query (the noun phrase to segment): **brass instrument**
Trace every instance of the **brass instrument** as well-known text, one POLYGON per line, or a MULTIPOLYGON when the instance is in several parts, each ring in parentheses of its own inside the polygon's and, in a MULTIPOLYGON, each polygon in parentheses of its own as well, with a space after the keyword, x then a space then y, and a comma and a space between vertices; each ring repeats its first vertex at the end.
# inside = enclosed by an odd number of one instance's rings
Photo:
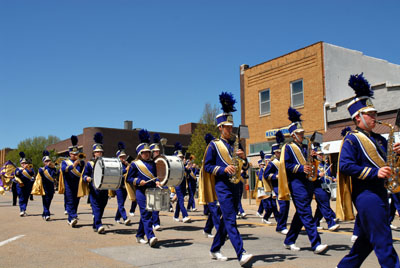
POLYGON ((78 159, 82 160, 86 159, 86 154, 82 152, 78 154, 78 159))
POLYGON ((27 167, 27 169, 32 169, 33 168, 33 164, 28 164, 27 167))
POLYGON ((240 160, 238 155, 235 153, 238 151, 239 147, 239 137, 236 135, 232 135, 232 139, 235 138, 234 147, 232 155, 232 165, 235 167, 236 171, 234 174, 230 174, 229 179, 230 182, 234 184, 240 183, 241 177, 242 161, 240 160))
POLYGON ((309 138, 305 137, 304 138, 308 141, 307 150, 307 154, 306 165, 307 165, 311 166, 312 170, 311 172, 307 173, 306 174, 306 178, 310 181, 314 181, 317 179, 318 175, 318 166, 316 162, 311 154, 311 146, 313 142, 309 138))
POLYGON ((400 192, 399 170, 400 165, 400 161, 397 160, 397 156, 393 149, 394 141, 394 137, 395 127, 388 123, 383 122, 376 119, 376 123, 384 125, 390 128, 389 137, 388 136, 387 154, 386 165, 390 167, 392 172, 391 176, 385 180, 385 187, 392 193, 396 193, 400 192))

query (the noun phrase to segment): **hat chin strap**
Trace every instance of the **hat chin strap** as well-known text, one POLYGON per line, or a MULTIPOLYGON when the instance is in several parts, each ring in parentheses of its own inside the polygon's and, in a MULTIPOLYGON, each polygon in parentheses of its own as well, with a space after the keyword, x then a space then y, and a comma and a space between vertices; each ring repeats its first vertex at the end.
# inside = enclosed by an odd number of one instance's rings
POLYGON ((362 112, 360 112, 360 117, 363 124, 366 129, 369 130, 370 129, 364 118, 362 114, 362 112))

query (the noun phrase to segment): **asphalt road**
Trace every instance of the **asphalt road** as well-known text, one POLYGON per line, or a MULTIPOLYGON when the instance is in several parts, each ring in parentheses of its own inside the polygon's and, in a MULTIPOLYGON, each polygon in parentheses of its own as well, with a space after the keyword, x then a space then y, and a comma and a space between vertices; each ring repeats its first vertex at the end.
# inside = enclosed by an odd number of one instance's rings
MULTIPOLYGON (((46 222, 42 220, 42 206, 41 197, 35 196, 35 201, 29 201, 27 212, 28 217, 19 217, 19 206, 12 206, 12 194, 8 193, 4 196, 0 196, 0 267, 175 267, 208 267, 240 267, 231 243, 227 241, 221 252, 229 258, 226 262, 211 260, 208 253, 213 239, 204 237, 202 233, 206 218, 202 213, 202 206, 198 206, 199 212, 188 212, 193 221, 189 223, 175 222, 170 212, 160 212, 162 230, 156 232, 159 242, 155 248, 136 243, 135 236, 139 221, 138 208, 136 216, 131 217, 132 224, 128 226, 115 223, 114 218, 117 207, 116 198, 110 199, 106 208, 103 220, 107 232, 103 235, 92 232, 92 221, 91 208, 86 202, 86 198, 81 199, 79 207, 79 221, 76 228, 71 228, 67 223, 67 218, 64 214, 63 196, 56 194, 51 207, 51 221, 46 222)), ((305 267, 310 268, 335 267, 344 255, 348 253, 352 245, 351 238, 354 222, 340 223, 341 227, 338 232, 320 231, 322 242, 329 245, 328 251, 322 255, 317 255, 312 252, 306 232, 302 231, 295 245, 301 247, 301 251, 297 252, 289 251, 283 247, 284 236, 275 232, 275 226, 268 226, 261 223, 261 219, 256 214, 257 206, 254 199, 250 205, 247 200, 243 200, 244 209, 248 215, 247 219, 238 220, 239 229, 244 241, 244 248, 255 256, 248 266, 259 267, 305 267)), ((379 267, 375 254, 371 253, 362 267, 379 267)), ((393 231, 395 249, 398 253, 400 249, 400 231, 393 231)), ((294 213, 294 207, 291 203, 291 210, 289 216, 289 223, 294 213)), ((400 226, 399 218, 397 216, 393 224, 400 226)), ((126 207, 130 208, 130 202, 126 201, 126 207)), ((336 206, 333 201, 332 207, 336 206)))

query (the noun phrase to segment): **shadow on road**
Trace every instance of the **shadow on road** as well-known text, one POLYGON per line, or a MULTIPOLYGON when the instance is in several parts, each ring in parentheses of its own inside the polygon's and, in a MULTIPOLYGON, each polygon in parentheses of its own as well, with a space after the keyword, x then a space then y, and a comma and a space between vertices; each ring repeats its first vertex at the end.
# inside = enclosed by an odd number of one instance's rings
POLYGON ((170 239, 168 240, 162 240, 158 242, 155 248, 161 248, 159 247, 170 248, 181 247, 185 246, 189 246, 193 244, 192 242, 187 242, 193 240, 191 239, 170 239))
POLYGON ((290 260, 293 260, 298 258, 299 257, 291 254, 265 254, 263 255, 256 255, 250 260, 251 261, 244 266, 247 267, 252 267, 255 262, 260 261, 266 263, 273 263, 282 262, 290 260))

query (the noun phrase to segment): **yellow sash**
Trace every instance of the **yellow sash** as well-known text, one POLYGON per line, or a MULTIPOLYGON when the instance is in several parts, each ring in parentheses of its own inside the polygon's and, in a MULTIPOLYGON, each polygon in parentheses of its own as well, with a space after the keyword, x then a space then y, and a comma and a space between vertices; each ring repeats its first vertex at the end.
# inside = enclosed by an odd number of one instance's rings
MULTIPOLYGON (((65 192, 65 187, 63 175, 62 169, 60 169, 59 179, 58 192, 60 194, 64 194, 65 192)), ((65 159, 67 160, 63 160, 66 162, 67 166, 67 167, 74 164, 72 162, 70 159, 65 159)))
POLYGON ((306 165, 306 160, 303 155, 301 150, 300 149, 297 145, 293 143, 294 144, 288 144, 288 146, 290 146, 295 155, 297 160, 299 161, 300 165, 306 165))
MULTIPOLYGON (((77 197, 82 197, 88 195, 90 190, 89 187, 89 183, 85 181, 84 182, 83 175, 85 171, 86 167, 86 165, 82 173, 81 174, 79 182, 78 189, 77 197)), ((93 161, 92 161, 87 162, 91 165, 93 171, 94 163, 93 161)), ((92 179, 93 181, 93 176, 92 179)))
POLYGON ((276 158, 271 161, 271 162, 277 169, 279 172, 279 163, 280 163, 278 159, 276 159, 276 158))
POLYGON ((29 174, 25 169, 23 169, 22 174, 26 177, 33 181, 34 179, 34 177, 29 174))
POLYGON ((31 194, 35 195, 39 195, 44 196, 45 194, 44 188, 43 185, 42 178, 39 172, 38 172, 37 176, 32 188, 31 194))
POLYGON ((280 200, 284 200, 289 201, 290 199, 290 193, 286 171, 285 160, 285 150, 287 150, 286 146, 289 146, 289 144, 285 144, 282 148, 281 150, 281 154, 279 163, 278 180, 278 199, 280 200))
MULTIPOLYGON (((223 141, 217 139, 213 141, 216 146, 217 150, 218 150, 219 154, 222 158, 228 165, 232 165, 232 157, 231 157, 227 148, 223 141)), ((241 170, 243 165, 243 161, 240 157, 238 160, 239 164, 238 170, 241 170)))
POLYGON ((150 179, 154 179, 155 177, 146 166, 143 162, 142 160, 138 159, 136 160, 134 160, 134 162, 138 168, 141 173, 150 179))
MULTIPOLYGON (((352 191, 352 180, 351 176, 346 175, 340 172, 340 153, 339 154, 338 169, 337 174, 338 174, 337 178, 338 188, 336 204, 336 214, 339 219, 345 221, 355 219, 354 215, 351 195, 352 191)), ((373 164, 379 167, 379 168, 385 166, 385 162, 379 154, 375 146, 371 140, 364 134, 357 131, 355 131, 346 135, 354 135, 360 143, 359 143, 362 148, 365 155, 371 162, 373 164)), ((342 141, 340 148, 340 152, 344 143, 345 137, 342 141)))
POLYGON ((205 151, 203 158, 203 164, 200 170, 199 177, 199 188, 198 192, 199 196, 198 201, 200 205, 204 205, 213 202, 217 200, 217 197, 215 189, 215 176, 205 171, 204 166, 206 154, 210 145, 208 145, 205 151))
POLYGON ((135 187, 130 183, 127 182, 127 178, 129 171, 131 167, 131 165, 129 165, 126 172, 123 177, 124 182, 128 197, 131 201, 135 201, 136 199, 135 187))
POLYGON ((54 183, 54 179, 50 174, 47 169, 43 168, 43 172, 46 178, 52 182, 54 183))

